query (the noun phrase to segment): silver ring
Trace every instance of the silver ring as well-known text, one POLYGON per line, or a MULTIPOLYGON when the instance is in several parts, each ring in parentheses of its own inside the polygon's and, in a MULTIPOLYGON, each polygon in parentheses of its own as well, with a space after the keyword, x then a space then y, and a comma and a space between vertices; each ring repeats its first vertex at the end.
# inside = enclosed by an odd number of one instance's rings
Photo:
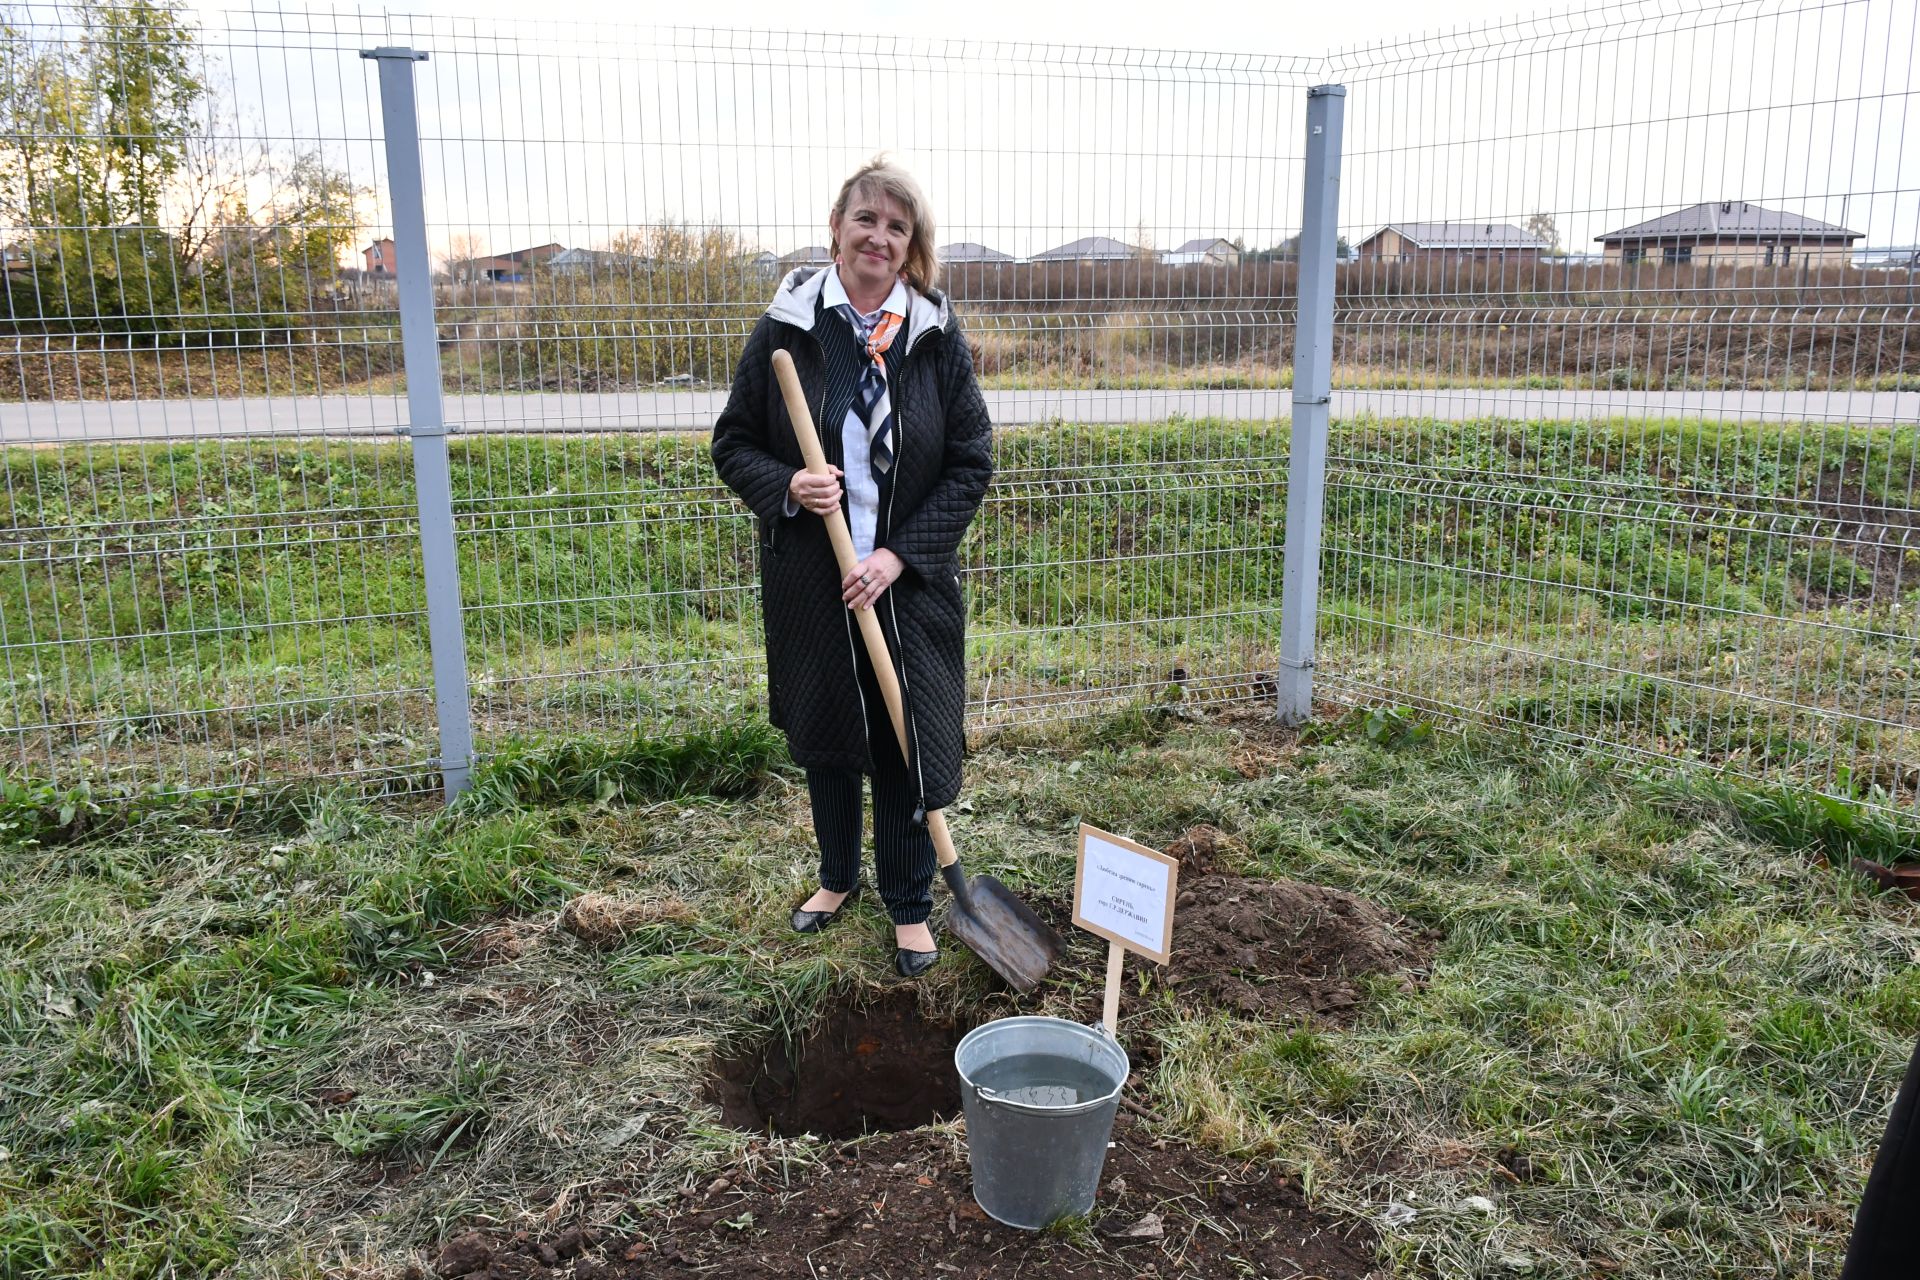
POLYGON ((869 581, 868 574, 861 574, 859 579, 862 584, 865 584, 869 581))

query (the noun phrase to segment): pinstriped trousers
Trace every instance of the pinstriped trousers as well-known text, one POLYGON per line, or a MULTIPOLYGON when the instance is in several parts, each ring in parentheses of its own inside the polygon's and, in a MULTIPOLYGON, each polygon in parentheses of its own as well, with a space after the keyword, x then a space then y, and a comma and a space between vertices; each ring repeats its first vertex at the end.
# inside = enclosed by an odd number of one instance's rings
MULTIPOLYGON (((932 913, 931 883, 936 867, 935 853, 927 827, 912 820, 918 794, 900 750, 866 652, 857 649, 855 657, 875 770, 872 778, 876 883, 889 916, 896 925, 924 923, 932 913)), ((820 851, 820 886, 832 892, 849 892, 859 880, 863 819, 862 774, 856 770, 808 768, 806 772, 816 836, 820 851)))

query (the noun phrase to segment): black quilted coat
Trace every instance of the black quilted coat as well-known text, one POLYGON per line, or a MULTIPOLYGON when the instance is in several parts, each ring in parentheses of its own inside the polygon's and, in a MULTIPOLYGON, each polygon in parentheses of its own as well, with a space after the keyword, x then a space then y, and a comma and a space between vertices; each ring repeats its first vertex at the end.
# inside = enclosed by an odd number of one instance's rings
MULTIPOLYGON (((792 757, 803 766, 872 770, 867 724, 853 663, 860 630, 840 598, 840 576, 823 520, 807 511, 785 515, 789 480, 804 463, 769 360, 775 350, 786 349, 795 361, 829 463, 843 465, 839 424, 823 421, 830 336, 822 326, 846 322, 818 305, 823 276, 816 272, 794 272, 756 325, 737 366, 729 400, 714 427, 711 451, 719 475, 758 517, 771 723, 786 732, 792 757)), ((876 605, 904 691, 909 723, 910 766, 923 808, 947 808, 958 795, 964 742, 965 612, 958 575, 957 550, 992 476, 990 422, 968 349, 944 295, 915 295, 905 330, 889 353, 890 395, 897 426, 896 464, 881 490, 875 546, 891 549, 907 568, 876 605)), ((884 708, 873 708, 874 725, 887 725, 884 708)))

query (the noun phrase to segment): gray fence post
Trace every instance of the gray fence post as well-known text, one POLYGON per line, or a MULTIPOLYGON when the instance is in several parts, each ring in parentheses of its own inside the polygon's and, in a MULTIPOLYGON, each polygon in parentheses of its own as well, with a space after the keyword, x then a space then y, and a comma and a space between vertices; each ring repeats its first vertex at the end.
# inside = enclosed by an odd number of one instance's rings
POLYGON ((399 305, 408 400, 408 413, 423 558, 430 649, 440 742, 438 759, 448 801, 466 789, 473 760, 471 714, 452 509, 450 476, 430 260, 426 232, 414 69, 428 54, 410 49, 385 47, 363 51, 361 56, 378 62, 399 305))
POLYGON ((1293 360, 1292 421, 1284 560, 1277 713, 1282 723, 1299 724, 1311 718, 1325 474, 1331 391, 1331 356, 1338 199, 1346 88, 1338 84, 1309 88, 1302 229, 1299 241, 1298 306, 1293 360))

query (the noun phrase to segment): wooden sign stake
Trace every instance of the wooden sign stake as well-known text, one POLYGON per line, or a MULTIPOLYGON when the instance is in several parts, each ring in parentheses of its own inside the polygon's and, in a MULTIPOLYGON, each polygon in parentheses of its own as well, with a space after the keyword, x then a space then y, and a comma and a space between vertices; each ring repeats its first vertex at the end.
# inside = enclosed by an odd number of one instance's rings
POLYGON ((1116 1039, 1125 953, 1131 950, 1162 965, 1169 961, 1179 865, 1178 860, 1130 840, 1081 823, 1072 923, 1110 941, 1101 1024, 1116 1039))
POLYGON ((1103 1023, 1109 1034, 1117 1037, 1117 1023, 1125 948, 1119 941, 1111 941, 1107 965, 1103 1018, 1103 1023))

